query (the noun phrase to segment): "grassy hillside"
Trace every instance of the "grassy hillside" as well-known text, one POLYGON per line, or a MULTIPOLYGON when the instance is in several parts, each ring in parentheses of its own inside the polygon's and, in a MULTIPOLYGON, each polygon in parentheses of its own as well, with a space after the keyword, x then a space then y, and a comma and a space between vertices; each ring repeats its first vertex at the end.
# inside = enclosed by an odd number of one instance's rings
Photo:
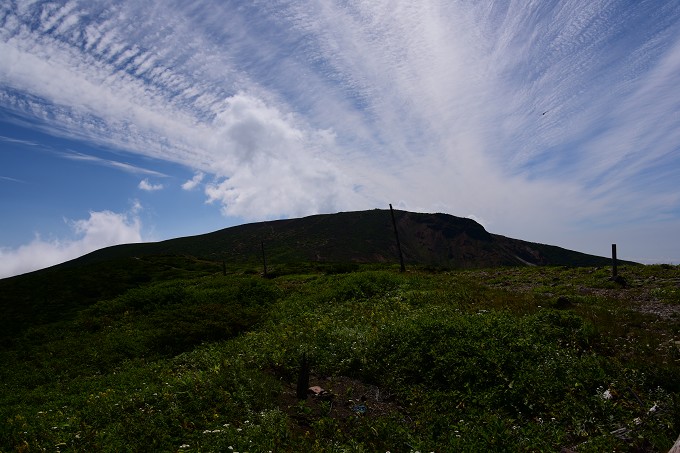
POLYGON ((79 266, 67 264, 27 274, 0 280, 0 309, 4 313, 0 320, 0 342, 10 341, 27 327, 72 318, 82 309, 98 301, 114 297, 130 289, 153 282, 169 280, 175 278, 195 278, 221 271, 221 264, 199 260, 191 257, 173 256, 147 256, 142 258, 136 257, 120 257, 105 261, 97 261, 79 266))
MULTIPOLYGON (((518 267, 432 272, 414 269, 402 275, 391 265, 282 265, 272 278, 261 278, 257 266, 231 267, 224 276, 220 265, 189 258, 120 259, 124 261, 90 265, 92 275, 109 274, 108 285, 88 284, 88 273, 41 275, 45 286, 36 293, 60 306, 32 324, 26 311, 17 310, 25 327, 3 342, 0 354, 0 451, 355 451, 559 451, 562 447, 581 452, 622 451, 667 451, 680 431, 680 269, 676 266, 621 266, 626 286, 609 281, 609 268, 518 267), (302 354, 309 362, 309 386, 321 386, 326 392, 299 401, 296 392, 302 354)), ((5 323, 12 324, 11 300, 47 307, 24 297, 17 278, 15 292, 4 296, 5 323)))

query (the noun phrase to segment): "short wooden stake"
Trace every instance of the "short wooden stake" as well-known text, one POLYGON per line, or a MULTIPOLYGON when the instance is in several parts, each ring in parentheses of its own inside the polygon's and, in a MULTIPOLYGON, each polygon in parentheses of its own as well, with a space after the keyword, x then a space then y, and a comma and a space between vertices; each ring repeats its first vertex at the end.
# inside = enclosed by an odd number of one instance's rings
POLYGON ((617 277, 617 257, 616 244, 612 244, 612 279, 616 279, 617 277))

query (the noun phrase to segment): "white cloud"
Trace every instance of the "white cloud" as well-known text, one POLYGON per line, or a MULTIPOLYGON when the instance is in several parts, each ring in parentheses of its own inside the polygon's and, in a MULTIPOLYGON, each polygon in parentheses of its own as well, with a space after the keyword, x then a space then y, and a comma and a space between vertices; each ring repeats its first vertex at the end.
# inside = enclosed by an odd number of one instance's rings
POLYGON ((43 239, 39 236, 29 243, 13 249, 7 248, 0 248, 0 279, 44 268, 70 260, 104 247, 125 243, 142 242, 140 218, 133 214, 124 214, 107 211, 91 211, 87 219, 68 221, 75 236, 71 238, 47 240, 43 239))
POLYGON ((321 154, 321 150, 331 150, 335 148, 334 135, 327 131, 310 130, 299 124, 292 115, 288 115, 258 99, 240 92, 228 99, 223 109, 217 116, 214 123, 216 132, 209 146, 213 151, 212 173, 222 178, 217 182, 208 184, 205 190, 209 202, 219 201, 225 214, 250 219, 296 216, 347 208, 362 202, 354 192, 350 180, 337 164, 333 163, 328 155, 321 154))
POLYGON ((148 179, 144 179, 139 183, 138 188, 145 191, 149 191, 149 192, 162 190, 164 188, 163 184, 154 184, 150 183, 148 179))
POLYGON ((203 180, 205 176, 204 172, 200 172, 196 172, 193 178, 189 180, 182 184, 182 189, 185 190, 189 191, 195 189, 203 180))

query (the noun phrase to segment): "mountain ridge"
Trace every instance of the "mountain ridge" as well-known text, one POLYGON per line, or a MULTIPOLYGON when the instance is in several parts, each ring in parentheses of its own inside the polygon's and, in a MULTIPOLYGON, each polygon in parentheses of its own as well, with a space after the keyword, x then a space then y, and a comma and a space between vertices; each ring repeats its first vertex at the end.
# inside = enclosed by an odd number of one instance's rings
MULTIPOLYGON (((263 221, 234 226, 199 235, 176 238, 157 242, 119 245, 101 249, 61 265, 70 267, 115 258, 155 255, 185 255, 207 260, 237 264, 260 263, 263 248, 266 258, 272 265, 300 261, 329 262, 380 263, 398 262, 399 258, 389 210, 374 209, 370 210, 319 214, 298 218, 263 221)), ((525 241, 487 232, 485 228, 474 220, 441 213, 420 213, 394 210, 405 263, 413 265, 435 266, 445 268, 489 267, 511 265, 542 265, 597 266, 610 264, 611 259, 549 245, 525 241)))

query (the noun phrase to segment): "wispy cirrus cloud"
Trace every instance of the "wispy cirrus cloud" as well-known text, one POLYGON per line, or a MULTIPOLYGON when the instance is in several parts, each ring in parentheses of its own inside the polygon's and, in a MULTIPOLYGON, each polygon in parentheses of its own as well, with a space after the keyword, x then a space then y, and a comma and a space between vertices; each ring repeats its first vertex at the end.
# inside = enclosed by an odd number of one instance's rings
MULTIPOLYGON (((70 135, 180 163, 231 181, 242 181, 246 184, 266 178, 296 179, 311 189, 316 177, 306 181, 301 178, 308 173, 282 161, 291 157, 306 165, 322 161, 325 171, 335 171, 331 156, 321 157, 317 138, 327 134, 308 125, 272 93, 235 69, 223 41, 215 42, 209 33, 192 31, 195 24, 185 11, 171 11, 150 16, 146 25, 158 31, 166 40, 162 43, 149 41, 146 33, 132 36, 121 28, 135 9, 134 5, 97 12, 103 19, 94 25, 81 23, 89 8, 83 5, 58 35, 57 28, 41 25, 56 14, 58 23, 75 10, 53 10, 42 4, 37 4, 25 11, 10 11, 8 15, 15 28, 7 27, 11 37, 0 44, 9 61, 0 71, 13 90, 5 91, 3 103, 14 111, 46 120, 44 127, 55 133, 70 135), (192 67, 180 62, 191 57, 192 67), (194 74, 202 72, 203 80, 196 80, 194 74), (262 175, 251 177, 253 169, 262 175), (173 24, 174 30, 167 29, 168 23, 173 24), (220 51, 208 56, 219 47, 220 51)), ((255 197, 238 197, 238 200, 270 200, 262 206, 248 206, 229 197, 217 197, 231 202, 224 210, 233 214, 249 214, 250 218, 324 209, 310 194, 295 200, 286 189, 269 192, 252 187, 243 187, 244 192, 258 192, 255 197), (267 212, 272 206, 279 206, 278 212, 267 212)), ((236 34, 245 26, 238 17, 228 20, 226 30, 236 34)), ((244 52, 250 44, 236 43, 234 53, 244 52)), ((333 192, 344 192, 352 199, 352 190, 335 187, 333 192)), ((222 184, 213 186, 211 200, 222 184)), ((235 36, 221 36, 229 43, 235 36)), ((229 15, 226 9, 219 16, 223 19, 229 15)), ((297 190, 296 195, 314 191, 297 190)))
POLYGON ((29 140, 25 140, 8 137, 4 136, 0 136, 0 141, 7 143, 18 144, 20 144, 26 146, 39 146, 39 144, 33 141, 29 140))
MULTIPOLYGON (((545 241, 584 234, 584 229, 680 218, 680 193, 675 182, 680 175, 680 92, 674 89, 680 79, 680 5, 666 0, 655 6, 618 1, 519 1, 484 3, 436 0, 421 2, 359 2, 282 0, 259 4, 201 1, 186 5, 159 2, 120 2, 16 3, 0 7, 0 104, 15 115, 33 118, 44 130, 181 164, 211 178, 203 185, 208 201, 219 204, 226 214, 256 219, 371 207, 391 201, 413 210, 438 210, 484 218, 491 230, 545 241)), ((202 178, 185 182, 186 188, 197 187, 202 178)))
POLYGON ((105 159, 95 156, 73 151, 67 152, 60 152, 59 155, 70 160, 82 161, 113 168, 133 174, 142 174, 159 177, 167 177, 163 173, 133 165, 128 163, 105 159))
POLYGON ((25 183, 25 181, 18 179, 6 176, 0 176, 0 180, 2 180, 17 183, 25 183))

